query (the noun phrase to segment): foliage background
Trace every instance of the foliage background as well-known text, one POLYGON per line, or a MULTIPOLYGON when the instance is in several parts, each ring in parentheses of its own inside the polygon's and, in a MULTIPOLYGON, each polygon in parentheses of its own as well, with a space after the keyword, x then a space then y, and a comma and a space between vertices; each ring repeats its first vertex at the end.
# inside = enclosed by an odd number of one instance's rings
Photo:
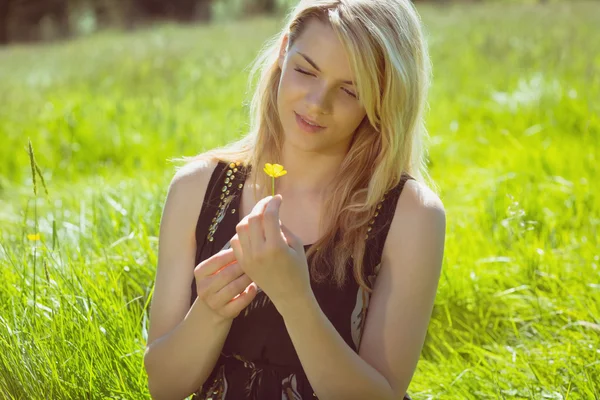
MULTIPOLYGON (((281 18, 261 16, 240 21, 216 20, 210 25, 182 25, 166 22, 128 33, 108 29, 78 39, 42 44, 16 44, 0 49, 0 348, 0 397, 11 399, 64 398, 148 398, 142 361, 146 335, 146 316, 155 274, 159 220, 166 190, 174 169, 167 159, 197 153, 239 137, 247 127, 247 67, 263 42, 281 26, 281 18), (47 191, 37 176, 35 196, 27 146, 30 138, 47 191), (40 232, 39 242, 26 235, 40 232)), ((414 399, 470 399, 523 398, 582 399, 600 398, 600 303, 599 254, 600 192, 596 186, 600 175, 600 3, 592 1, 535 3, 419 4, 427 32, 435 72, 428 117, 431 169, 447 211, 448 226, 443 273, 425 347, 409 392, 414 399)))

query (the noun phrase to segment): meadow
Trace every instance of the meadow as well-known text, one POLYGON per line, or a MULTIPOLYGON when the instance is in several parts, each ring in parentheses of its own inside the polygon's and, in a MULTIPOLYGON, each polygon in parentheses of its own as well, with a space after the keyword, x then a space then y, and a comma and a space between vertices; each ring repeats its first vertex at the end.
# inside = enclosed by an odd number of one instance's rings
MULTIPOLYGON (((162 207, 174 166, 168 159, 198 153, 241 136, 247 128, 248 66, 265 39, 276 32, 282 20, 261 18, 238 22, 219 22, 209 26, 162 25, 128 34, 111 31, 61 43, 0 48, 0 397, 7 399, 149 399, 142 361, 146 337, 147 316, 157 259, 157 238, 162 207), (38 169, 34 185, 28 143, 30 139, 38 169)), ((427 124, 430 136, 430 171, 446 209, 448 222, 443 272, 424 350, 408 392, 416 399, 600 399, 600 174, 600 2, 572 2, 543 4, 463 4, 419 7, 427 32, 434 69, 427 124)))

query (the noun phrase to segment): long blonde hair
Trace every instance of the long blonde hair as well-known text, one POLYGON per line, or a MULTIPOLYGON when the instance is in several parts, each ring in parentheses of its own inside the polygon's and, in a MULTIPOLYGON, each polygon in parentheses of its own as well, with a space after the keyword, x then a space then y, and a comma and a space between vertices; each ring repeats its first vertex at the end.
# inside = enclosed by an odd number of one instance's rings
MULTIPOLYGON (((352 259, 354 277, 358 284, 370 292, 364 273, 365 238, 368 224, 384 194, 399 183, 402 173, 407 173, 420 182, 433 185, 427 171, 425 143, 428 136, 424 123, 427 95, 431 79, 431 65, 419 15, 410 0, 303 0, 292 10, 282 31, 269 40, 254 62, 249 81, 259 72, 250 107, 250 128, 248 133, 239 140, 196 156, 179 158, 187 163, 202 160, 237 162, 247 166, 262 166, 265 162, 280 163, 283 140, 283 134, 277 109, 277 95, 281 72, 278 64, 279 50, 285 34, 289 33, 288 49, 313 17, 330 24, 343 44, 355 74, 357 91, 367 115, 355 132, 351 146, 340 167, 335 186, 324 202, 321 223, 325 235, 306 251, 312 275, 317 282, 329 277, 340 287, 347 277, 348 262, 352 259)), ((269 176, 255 172, 253 184, 265 189, 270 187, 269 176)))

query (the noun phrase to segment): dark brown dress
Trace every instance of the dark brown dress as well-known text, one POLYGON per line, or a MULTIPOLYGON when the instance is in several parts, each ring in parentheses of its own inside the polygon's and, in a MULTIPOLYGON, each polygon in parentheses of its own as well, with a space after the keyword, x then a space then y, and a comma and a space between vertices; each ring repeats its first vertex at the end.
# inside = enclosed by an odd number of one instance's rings
MULTIPOLYGON (((193 399, 234 400, 242 399, 261 400, 308 400, 316 397, 305 374, 281 316, 264 292, 259 291, 252 302, 234 319, 220 356, 211 374, 203 386, 194 394, 193 399)), ((240 220, 239 211, 242 188, 250 170, 239 164, 219 162, 210 179, 196 228, 196 239, 197 247, 195 265, 230 246, 229 241, 236 233, 236 226, 240 220)), ((369 302, 370 295, 359 286, 350 273, 343 289, 338 289, 332 282, 317 283, 311 279, 311 285, 320 307, 345 341, 354 351, 358 351, 369 302)), ((399 196, 407 179, 413 179, 405 174, 398 186, 389 191, 381 202, 378 215, 373 221, 373 235, 369 235, 365 257, 365 277, 373 284, 379 269, 382 251, 399 196)), ((191 306, 197 296, 195 279, 192 285, 191 306)))

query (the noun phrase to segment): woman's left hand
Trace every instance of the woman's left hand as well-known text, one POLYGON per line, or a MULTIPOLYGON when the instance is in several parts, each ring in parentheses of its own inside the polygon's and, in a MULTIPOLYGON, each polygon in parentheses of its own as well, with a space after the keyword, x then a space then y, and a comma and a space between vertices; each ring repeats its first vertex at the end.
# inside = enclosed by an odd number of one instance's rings
POLYGON ((281 195, 266 197, 260 200, 253 209, 236 227, 237 234, 232 238, 230 242, 236 258, 241 268, 267 295, 281 314, 314 295, 311 288, 307 262, 303 242, 279 222, 279 210, 282 199, 281 195))

